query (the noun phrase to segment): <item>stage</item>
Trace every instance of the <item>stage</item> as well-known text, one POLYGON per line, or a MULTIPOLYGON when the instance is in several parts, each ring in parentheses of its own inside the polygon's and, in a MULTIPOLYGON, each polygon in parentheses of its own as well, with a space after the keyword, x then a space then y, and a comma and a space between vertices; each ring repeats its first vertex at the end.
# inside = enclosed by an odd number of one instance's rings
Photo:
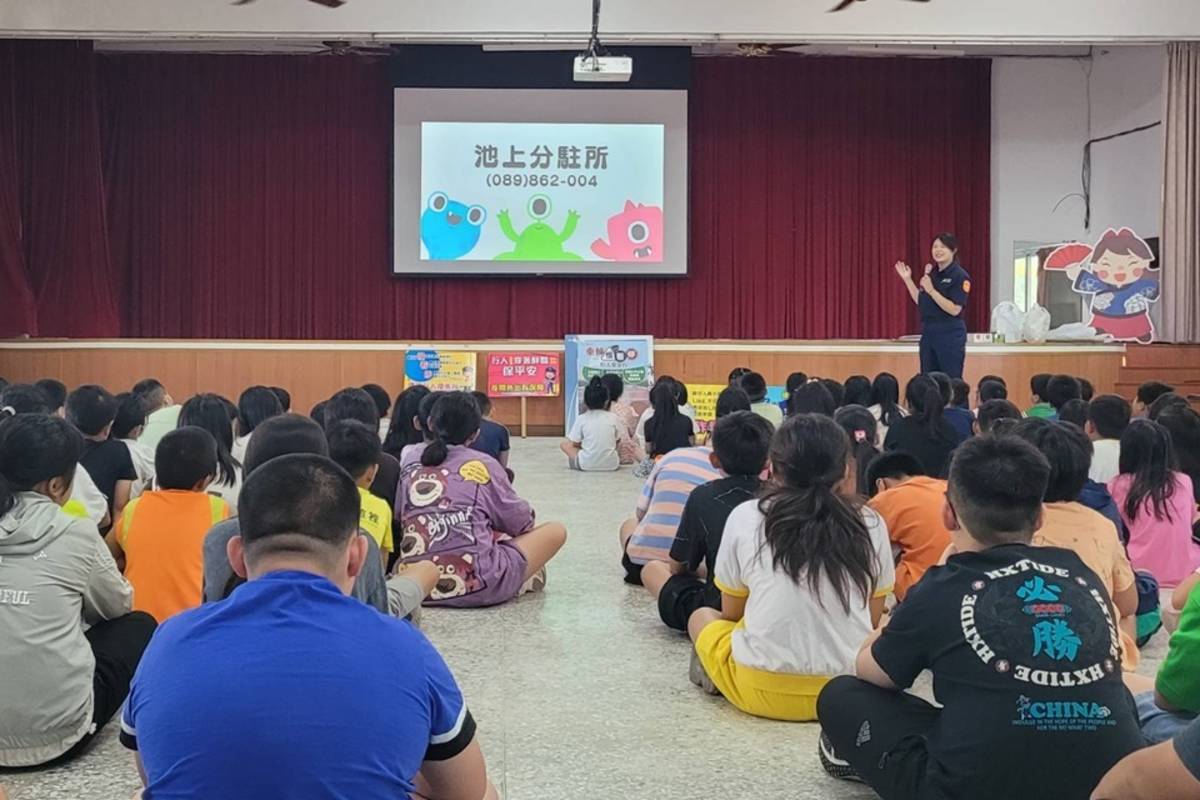
MULTIPOLYGON (((283 386, 293 394, 293 409, 303 413, 341 387, 373 382, 383 385, 394 396, 403 387, 404 351, 421 348, 470 351, 479 354, 479 388, 484 388, 483 364, 486 353, 502 351, 563 351, 562 340, 497 340, 417 342, 351 341, 187 340, 118 339, 108 340, 41 340, 0 341, 0 375, 13 383, 54 376, 70 386, 96 382, 114 391, 126 390, 143 377, 157 377, 179 401, 199 391, 214 391, 235 400, 244 387, 255 384, 283 386)), ((724 383, 731 368, 744 365, 762 373, 769 384, 780 385, 793 370, 843 380, 854 373, 872 376, 881 371, 893 372, 903 384, 918 368, 917 342, 888 340, 780 341, 661 339, 654 342, 654 374, 669 374, 688 383, 724 383)), ((998 374, 1007 380, 1011 399, 1023 408, 1029 404, 1029 378, 1036 373, 1065 373, 1089 378, 1099 394, 1117 389, 1126 353, 1124 344, 1056 344, 968 344, 965 377, 974 387, 983 374, 998 374)), ((528 402, 529 432, 544 435, 562 435, 564 410, 562 398, 531 398, 528 402)), ((495 402, 494 419, 512 426, 519 424, 519 400, 501 398, 495 402)))

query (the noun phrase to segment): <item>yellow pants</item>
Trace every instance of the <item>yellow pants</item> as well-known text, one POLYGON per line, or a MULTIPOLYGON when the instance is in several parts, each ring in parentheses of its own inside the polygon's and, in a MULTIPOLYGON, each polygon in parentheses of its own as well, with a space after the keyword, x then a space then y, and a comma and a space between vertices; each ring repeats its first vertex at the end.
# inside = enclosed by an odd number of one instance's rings
POLYGON ((703 667, 717 689, 738 709, 754 716, 787 721, 816 721, 816 699, 822 688, 831 679, 826 676, 811 676, 774 673, 739 665, 732 658, 732 636, 739 623, 719 619, 704 627, 695 643, 696 651, 703 667))

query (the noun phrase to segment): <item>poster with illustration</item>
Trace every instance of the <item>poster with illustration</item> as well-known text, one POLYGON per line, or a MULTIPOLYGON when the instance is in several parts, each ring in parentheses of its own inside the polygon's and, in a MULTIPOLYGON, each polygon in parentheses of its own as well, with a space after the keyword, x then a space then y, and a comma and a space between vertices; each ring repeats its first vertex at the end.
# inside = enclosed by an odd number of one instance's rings
POLYGON ((1044 264, 1045 270, 1063 270, 1071 281, 1073 290, 1089 300, 1089 317, 1084 321, 1101 337, 1114 341, 1149 343, 1156 337, 1151 315, 1152 305, 1160 299, 1160 286, 1155 254, 1146 241, 1129 228, 1107 229, 1094 246, 1078 242, 1061 245, 1048 255, 1044 264))
POLYGON ((406 351, 404 388, 417 384, 424 385, 432 391, 474 391, 476 387, 476 356, 474 352, 419 349, 406 351))
POLYGON ((487 392, 490 397, 556 397, 560 395, 561 377, 560 354, 552 352, 493 352, 488 355, 487 374, 487 392))
POLYGON ((421 161, 420 260, 427 261, 564 262, 631 262, 662 263, 664 256, 664 125, 658 124, 451 122, 421 122, 421 161))
POLYGON ((577 416, 586 410, 583 400, 583 389, 593 376, 614 373, 621 376, 625 385, 621 401, 631 404, 639 414, 649 406, 649 390, 654 380, 653 365, 653 336, 596 336, 572 335, 565 338, 565 368, 563 377, 566 429, 570 430, 577 416))
MULTIPOLYGON (((695 429, 698 434, 706 434, 710 433, 715 422, 717 400, 721 392, 727 388, 729 384, 687 383, 689 405, 695 410, 695 429)), ((783 405, 785 398, 785 386, 768 386, 766 401, 778 405, 783 405)))

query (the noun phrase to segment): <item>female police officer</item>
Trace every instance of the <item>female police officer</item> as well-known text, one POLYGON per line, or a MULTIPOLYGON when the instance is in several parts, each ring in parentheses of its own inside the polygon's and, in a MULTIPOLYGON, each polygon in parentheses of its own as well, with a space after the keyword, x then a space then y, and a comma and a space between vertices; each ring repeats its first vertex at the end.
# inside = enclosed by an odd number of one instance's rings
POLYGON ((903 281, 912 300, 918 305, 922 321, 922 336, 920 342, 920 368, 922 373, 941 371, 953 378, 961 378, 965 358, 966 326, 962 317, 971 288, 970 277, 957 261, 957 238, 952 233, 941 233, 932 241, 931 254, 936 265, 927 264, 919 285, 914 283, 911 269, 905 262, 896 262, 895 269, 903 281))

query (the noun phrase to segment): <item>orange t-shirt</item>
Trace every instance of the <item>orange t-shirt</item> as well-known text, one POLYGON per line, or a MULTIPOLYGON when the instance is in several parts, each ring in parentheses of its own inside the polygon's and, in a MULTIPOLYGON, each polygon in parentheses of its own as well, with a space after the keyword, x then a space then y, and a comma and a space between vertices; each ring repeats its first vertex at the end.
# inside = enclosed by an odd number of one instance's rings
POLYGON ((160 623, 180 611, 199 606, 202 600, 203 559, 202 548, 205 536, 213 525, 229 516, 229 509, 224 500, 206 493, 181 490, 160 490, 147 492, 127 504, 116 527, 118 541, 125 553, 125 576, 134 589, 133 608, 150 614, 160 623))
POLYGON ((869 501, 869 505, 885 520, 894 549, 901 551, 896 569, 895 594, 898 601, 902 601, 910 587, 918 581, 930 567, 935 566, 951 540, 942 520, 942 512, 947 485, 946 481, 922 476, 918 476, 892 488, 882 491, 869 501))

